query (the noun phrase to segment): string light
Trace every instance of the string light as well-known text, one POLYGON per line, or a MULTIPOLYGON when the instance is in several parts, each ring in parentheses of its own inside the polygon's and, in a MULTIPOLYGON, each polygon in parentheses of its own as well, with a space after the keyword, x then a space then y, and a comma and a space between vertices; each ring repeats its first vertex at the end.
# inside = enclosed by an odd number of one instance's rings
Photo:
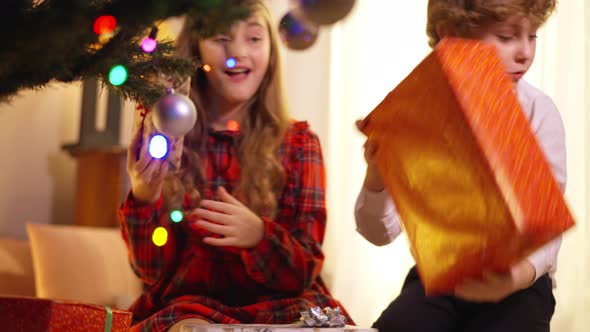
POLYGON ((127 76, 128 76, 126 68, 122 65, 117 65, 112 68, 109 73, 109 82, 113 85, 118 86, 122 84, 127 80, 127 76))
POLYGON ((229 120, 227 123, 227 129, 231 131, 238 131, 240 128, 240 126, 238 122, 234 120, 229 120))
POLYGON ((212 69, 210 65, 206 64, 202 66, 203 71, 208 72, 210 72, 212 69))
POLYGON ((148 147, 148 151, 151 156, 156 159, 160 159, 162 158, 167 154, 168 150, 168 143, 166 139, 163 135, 157 134, 150 139, 150 141, 148 147))
POLYGON ((99 35, 111 33, 115 30, 116 26, 116 20, 114 16, 110 15, 102 15, 97 18, 94 22, 93 29, 94 27, 94 32, 99 35))
POLYGON ((154 231, 152 235, 152 241, 155 245, 160 247, 166 244, 168 236, 168 233, 166 229, 162 227, 157 227, 154 231))
POLYGON ((143 51, 147 53, 151 53, 152 52, 156 49, 157 45, 157 43, 155 39, 148 37, 147 37, 143 39, 141 46, 143 51))
POLYGON ((142 42, 141 46, 143 51, 147 53, 151 53, 152 52, 156 49, 157 45, 157 44, 156 38, 158 31, 157 27, 153 26, 151 30, 149 36, 143 39, 142 42))
POLYGON ((231 57, 226 60, 226 64, 227 68, 229 68, 230 69, 235 67, 237 63, 236 62, 235 58, 231 57))
POLYGON ((182 221, 183 219, 183 213, 179 210, 173 210, 170 214, 170 218, 173 222, 177 223, 182 221))

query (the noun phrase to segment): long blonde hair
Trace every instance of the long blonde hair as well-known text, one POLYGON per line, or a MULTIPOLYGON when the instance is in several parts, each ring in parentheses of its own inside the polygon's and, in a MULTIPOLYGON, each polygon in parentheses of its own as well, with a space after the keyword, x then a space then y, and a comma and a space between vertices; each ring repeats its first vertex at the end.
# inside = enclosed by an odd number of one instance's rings
MULTIPOLYGON (((249 103, 249 111, 241 126, 242 136, 238 141, 237 149, 240 168, 240 178, 232 194, 241 198, 250 209, 259 215, 272 217, 276 211, 278 198, 284 188, 285 174, 279 155, 279 150, 290 121, 284 96, 278 35, 272 24, 271 14, 262 0, 252 0, 250 5, 251 12, 262 16, 268 27, 270 39, 270 49, 269 66, 257 91, 249 103)), ((186 192, 194 205, 196 205, 207 181, 204 168, 207 164, 208 112, 203 101, 208 86, 204 71, 198 70, 191 83, 190 97, 198 108, 198 120, 196 125, 185 137, 180 169, 170 175, 164 183, 164 193, 168 208, 179 207, 186 192)), ((194 22, 188 17, 177 40, 177 55, 199 59, 199 35, 194 30, 194 22)))

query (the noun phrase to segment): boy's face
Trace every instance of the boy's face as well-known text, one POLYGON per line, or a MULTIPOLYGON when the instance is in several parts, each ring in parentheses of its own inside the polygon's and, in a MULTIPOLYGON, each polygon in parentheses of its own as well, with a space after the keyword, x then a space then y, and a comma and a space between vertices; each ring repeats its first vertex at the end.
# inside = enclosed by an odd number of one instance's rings
POLYGON ((516 83, 529 69, 534 59, 536 50, 536 42, 538 26, 533 26, 528 18, 520 16, 513 16, 504 21, 491 23, 480 28, 474 31, 474 37, 495 46, 499 56, 505 67, 507 72, 516 83))

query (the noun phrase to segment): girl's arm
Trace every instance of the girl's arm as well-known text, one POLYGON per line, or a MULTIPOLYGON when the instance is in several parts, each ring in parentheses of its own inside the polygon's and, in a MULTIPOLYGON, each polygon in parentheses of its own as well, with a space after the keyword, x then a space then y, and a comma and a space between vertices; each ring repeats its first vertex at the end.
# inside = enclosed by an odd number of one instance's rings
POLYGON ((147 204, 143 204, 136 201, 131 192, 125 201, 119 209, 118 212, 123 238, 128 248, 128 256, 131 266, 135 273, 145 284, 150 285, 154 284, 167 275, 167 271, 170 269, 177 258, 177 249, 178 243, 174 225, 167 216, 162 216, 162 206, 163 200, 161 196, 155 203, 147 204), (152 237, 154 230, 159 227, 161 227, 166 230, 167 236, 166 242, 162 246, 158 246, 153 242, 152 237))
POLYGON ((288 144, 294 155, 289 157, 290 164, 286 170, 288 181, 279 205, 280 209, 276 219, 262 218, 264 223, 264 237, 254 248, 241 251, 241 255, 248 274, 259 283, 272 289, 292 293, 299 293, 310 286, 320 274, 324 258, 321 246, 323 241, 326 224, 325 195, 325 175, 321 149, 318 138, 306 128, 301 133, 295 133, 288 144))
POLYGON ((152 122, 151 114, 146 112, 143 106, 139 105, 134 118, 135 126, 127 153, 127 171, 131 184, 130 193, 118 211, 122 234, 128 248, 128 254, 131 266, 138 277, 147 285, 152 285, 160 279, 171 265, 175 257, 177 242, 173 229, 174 227, 167 216, 162 217, 162 186, 169 169, 169 162, 179 167, 183 143, 183 139, 173 139, 170 147, 169 156, 163 159, 154 159, 148 152, 148 141, 156 131, 152 122), (156 246, 151 238, 157 226, 166 230, 167 236, 166 243, 161 246, 156 246))

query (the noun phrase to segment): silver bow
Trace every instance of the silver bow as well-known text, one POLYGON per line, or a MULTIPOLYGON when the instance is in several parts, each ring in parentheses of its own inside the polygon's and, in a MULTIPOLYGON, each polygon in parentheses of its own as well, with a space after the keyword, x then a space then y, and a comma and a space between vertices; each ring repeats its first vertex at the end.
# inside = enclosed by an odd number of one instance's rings
POLYGON ((319 307, 314 307, 300 313, 301 315, 300 321, 304 323, 305 326, 312 327, 344 327, 346 323, 346 318, 343 314, 342 316, 340 307, 332 308, 326 306, 323 310, 319 307))

